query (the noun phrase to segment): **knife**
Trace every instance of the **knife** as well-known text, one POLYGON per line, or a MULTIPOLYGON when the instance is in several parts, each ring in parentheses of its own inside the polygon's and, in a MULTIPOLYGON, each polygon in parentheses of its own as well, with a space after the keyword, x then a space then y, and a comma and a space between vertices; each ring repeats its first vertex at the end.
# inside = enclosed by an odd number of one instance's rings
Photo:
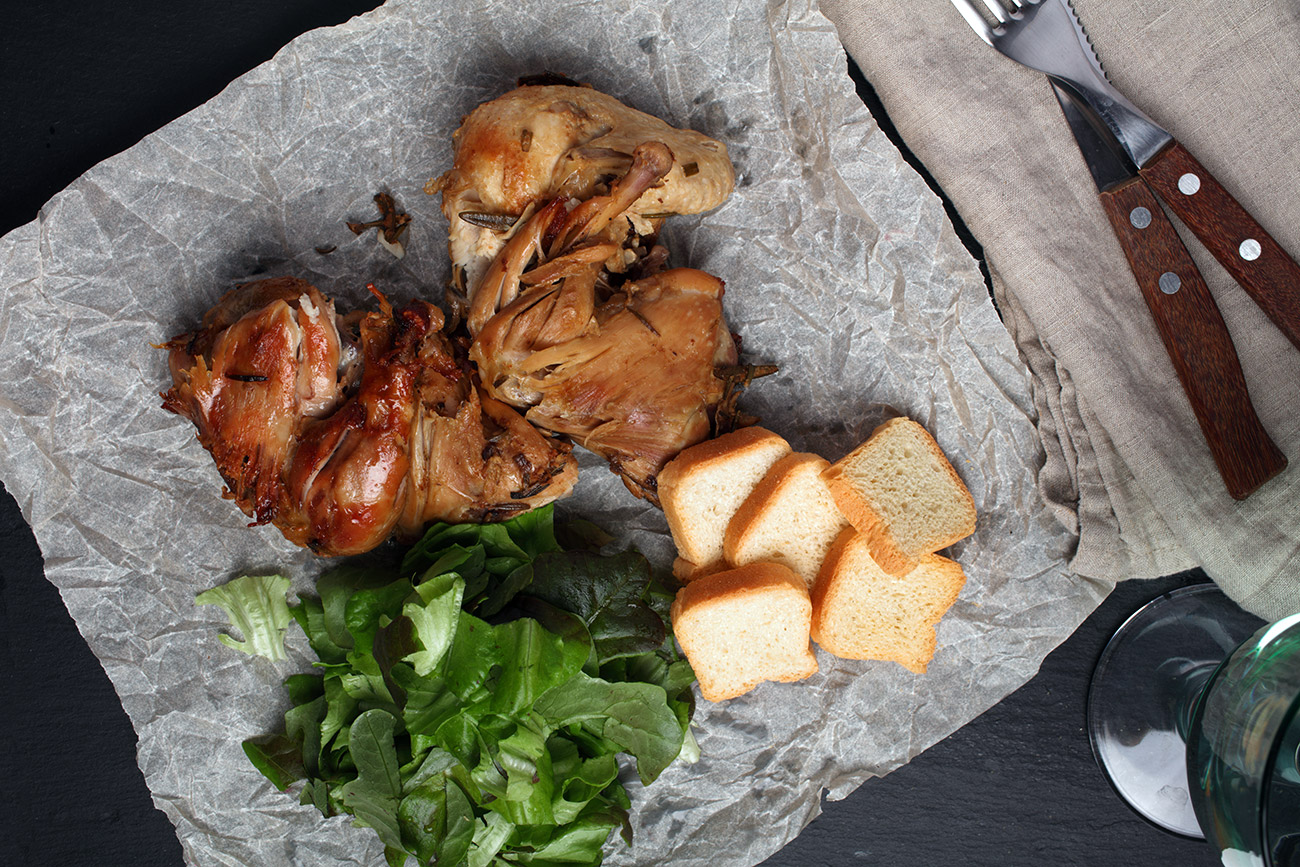
MULTIPOLYGON (((1233 499, 1243 500, 1287 466, 1287 460, 1260 423, 1252 403, 1231 336, 1206 283, 1138 166, 1109 127, 1073 93, 1052 79, 1053 90, 1098 189, 1100 201, 1123 249, 1227 489, 1233 499)), ((1153 163, 1158 167, 1165 165, 1163 155, 1153 163)), ((1157 177, 1163 178, 1168 172, 1161 168, 1157 177)))

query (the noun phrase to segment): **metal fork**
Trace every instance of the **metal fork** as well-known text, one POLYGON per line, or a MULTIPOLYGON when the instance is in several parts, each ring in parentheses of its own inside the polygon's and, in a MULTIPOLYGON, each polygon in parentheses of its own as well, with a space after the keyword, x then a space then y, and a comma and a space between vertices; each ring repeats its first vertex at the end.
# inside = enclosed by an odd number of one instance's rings
POLYGON ((1173 140, 1172 136, 1134 105, 1109 82, 1087 36, 1077 18, 1065 3, 1051 0, 993 0, 981 0, 988 17, 975 5, 975 0, 950 0, 970 26, 984 41, 1009 58, 1045 74, 1083 100, 1123 146, 1136 166, 1140 168, 1173 140))

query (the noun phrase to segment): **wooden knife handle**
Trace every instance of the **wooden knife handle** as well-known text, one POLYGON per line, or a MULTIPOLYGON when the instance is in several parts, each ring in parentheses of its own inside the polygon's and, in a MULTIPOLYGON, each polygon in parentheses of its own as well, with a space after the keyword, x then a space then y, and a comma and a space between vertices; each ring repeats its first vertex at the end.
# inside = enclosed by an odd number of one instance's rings
POLYGON ((1101 201, 1122 246, 1230 495, 1241 501, 1285 467, 1288 462, 1262 426, 1254 410, 1230 333, 1203 279, 1174 228, 1150 189, 1138 178, 1099 195, 1101 201))
POLYGON ((1140 173, 1174 213, 1179 217, 1296 347, 1300 349, 1300 267, 1283 249, 1182 145, 1175 141, 1158 154, 1140 173))

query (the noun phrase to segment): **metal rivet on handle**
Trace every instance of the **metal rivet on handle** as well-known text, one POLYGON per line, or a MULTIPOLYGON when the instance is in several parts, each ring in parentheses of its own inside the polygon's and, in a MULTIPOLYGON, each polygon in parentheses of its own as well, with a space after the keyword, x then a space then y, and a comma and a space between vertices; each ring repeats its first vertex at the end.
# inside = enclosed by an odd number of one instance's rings
POLYGON ((1172 295, 1179 291, 1181 285, 1181 281, 1177 274, 1170 272, 1164 272, 1159 279, 1159 288, 1166 294, 1172 295))
POLYGON ((1177 183, 1179 191, 1185 195, 1192 195, 1199 191, 1201 183, 1199 177, 1193 173, 1186 173, 1180 176, 1177 183))
POLYGON ((1146 207, 1139 206, 1132 209, 1129 216, 1130 221, 1133 226, 1138 229, 1144 229, 1150 225, 1152 217, 1150 211, 1146 207))
POLYGON ((1261 255, 1262 249, 1260 243, 1256 240, 1252 238, 1248 238, 1241 243, 1239 247, 1239 254, 1242 259, 1248 261, 1252 261, 1256 259, 1261 255))

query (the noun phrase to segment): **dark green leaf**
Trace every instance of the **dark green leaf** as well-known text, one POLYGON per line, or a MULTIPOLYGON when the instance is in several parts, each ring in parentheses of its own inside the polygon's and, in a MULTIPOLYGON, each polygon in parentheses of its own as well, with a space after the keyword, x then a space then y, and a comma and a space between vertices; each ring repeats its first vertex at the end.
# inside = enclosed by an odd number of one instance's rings
POLYGON ((291 708, 285 715, 286 735, 300 745, 304 768, 309 776, 317 776, 322 745, 320 725, 327 711, 327 702, 323 695, 307 703, 291 708))
MULTIPOLYGON (((374 706, 394 706, 394 701, 381 673, 342 674, 338 679, 346 693, 358 702, 374 706)), ((364 659, 378 671, 378 667, 373 658, 367 654, 364 659)))
POLYGON ((308 779, 299 799, 301 804, 314 806, 325 816, 330 816, 335 814, 330 797, 330 789, 325 780, 317 779, 308 779))
POLYGON ((460 711, 462 704, 454 693, 448 690, 444 681, 436 676, 421 677, 408 665, 397 665, 391 670, 391 675, 404 691, 406 698, 403 708, 403 720, 406 730, 414 737, 421 735, 431 735, 449 718, 460 711))
POLYGON ((441 749, 433 748, 413 767, 407 768, 403 781, 403 795, 408 796, 422 786, 434 784, 440 785, 444 776, 462 766, 451 754, 441 749))
POLYGON ((414 590, 409 579, 400 579, 381 587, 356 591, 345 602, 345 625, 354 642, 354 652, 370 652, 373 636, 383 624, 380 620, 391 620, 401 613, 402 605, 414 590))
POLYGON ((353 639, 346 620, 346 610, 349 599, 358 591, 378 588, 391 583, 394 577, 378 567, 350 562, 345 562, 322 574, 317 581, 316 588, 322 603, 326 630, 331 640, 339 647, 345 650, 353 648, 353 639))
POLYGON ((467 546, 459 544, 455 544, 436 552, 435 556, 423 570, 416 584, 421 583, 432 578, 454 572, 462 576, 475 575, 482 571, 486 557, 480 545, 467 546))
MULTIPOLYGON (((417 788, 403 798, 398 807, 397 815, 404 844, 407 850, 423 863, 428 863, 438 858, 446 834, 447 812, 445 784, 429 784, 417 788)), ((445 782, 445 777, 439 779, 439 783, 445 782)))
POLYGON ((689 661, 683 658, 674 662, 669 666, 667 677, 662 685, 669 696, 675 698, 684 693, 689 694, 690 689, 697 679, 689 661))
POLYGON ((346 662, 346 649, 336 644, 326 627, 324 609, 320 600, 315 598, 303 598, 298 605, 289 607, 291 614, 307 636, 310 645, 322 662, 328 664, 340 664, 346 662))
POLYGON ((452 716, 439 726, 435 735, 439 746, 455 757, 464 767, 472 769, 479 765, 481 760, 481 752, 479 746, 478 729, 474 720, 466 713, 462 712, 452 716))
POLYGON ((338 733, 348 727, 356 716, 359 703, 354 697, 348 694, 340 678, 329 678, 324 685, 324 694, 327 704, 327 712, 320 725, 322 749, 327 749, 338 733))
POLYGON ((466 863, 476 827, 475 815, 473 805, 463 789, 450 778, 446 782, 446 818, 445 835, 438 859, 439 867, 457 867, 466 863))
POLYGON ((494 714, 515 714, 526 710, 544 693, 579 673, 588 655, 589 646, 582 642, 567 641, 561 636, 549 632, 533 619, 522 619, 491 627, 496 678, 489 705, 494 714))
POLYGON ((532 565, 528 562, 523 562, 513 568, 494 582, 489 583, 474 608, 475 615, 485 619, 494 617, 524 589, 531 583, 533 575, 532 565))
POLYGON ((571 519, 555 524, 555 535, 561 549, 566 550, 598 551, 614 541, 614 537, 595 524, 582 519, 571 519))
POLYGON ((401 848, 402 844, 397 815, 402 789, 394 737, 397 721, 389 712, 376 709, 361 713, 350 727, 349 746, 357 768, 357 777, 342 786, 343 801, 359 822, 374 829, 386 846, 401 848))
MULTIPOLYGON (((652 571, 651 578, 646 590, 645 597, 647 602, 665 624, 671 623, 670 610, 675 599, 678 588, 674 579, 667 580, 652 571), (673 585, 668 584, 668 580, 673 580, 673 585)), ((668 644, 670 648, 673 646, 671 640, 668 644)))
POLYGON ((594 644, 584 621, 577 615, 534 596, 520 596, 511 608, 512 619, 530 619, 535 621, 547 631, 559 636, 568 644, 577 645, 570 650, 576 657, 579 645, 590 650, 594 644))
POLYGON ((542 554, 561 550, 555 535, 553 506, 547 506, 522 513, 504 524, 514 541, 526 554, 527 559, 534 559, 542 554))
POLYGON ((613 830, 621 824, 614 815, 592 815, 555 830, 548 841, 535 843, 512 859, 515 863, 543 867, 551 865, 589 865, 593 867, 602 863, 603 846, 613 830))
POLYGON ((458 785, 444 776, 440 776, 418 787, 404 798, 399 806, 398 815, 407 848, 423 863, 435 862, 441 867, 451 867, 465 863, 475 826, 473 806, 458 785))
POLYGON ((577 614, 589 628, 600 661, 620 656, 648 652, 660 646, 666 634, 663 622, 642 598, 650 579, 650 568, 645 558, 634 552, 625 552, 608 558, 589 552, 565 552, 540 556, 533 564, 534 576, 528 592, 554 605, 577 614))
POLYGON ((350 747, 357 766, 358 776, 365 785, 386 796, 397 797, 401 792, 401 784, 393 741, 398 721, 388 712, 376 709, 361 713, 351 725, 350 747))
POLYGON ((323 683, 323 678, 317 675, 309 674, 295 674, 286 678, 284 683, 292 704, 297 705, 304 704, 324 694, 323 683))
POLYGON ((294 783, 305 778, 306 773, 299 744, 284 734, 245 740, 242 746, 246 755, 255 767, 278 789, 284 790, 294 783))
POLYGON ((459 545, 464 551, 473 548, 477 541, 477 526, 469 524, 456 524, 438 523, 429 527, 422 538, 405 553, 398 573, 407 576, 422 575, 437 563, 444 552, 459 545))

